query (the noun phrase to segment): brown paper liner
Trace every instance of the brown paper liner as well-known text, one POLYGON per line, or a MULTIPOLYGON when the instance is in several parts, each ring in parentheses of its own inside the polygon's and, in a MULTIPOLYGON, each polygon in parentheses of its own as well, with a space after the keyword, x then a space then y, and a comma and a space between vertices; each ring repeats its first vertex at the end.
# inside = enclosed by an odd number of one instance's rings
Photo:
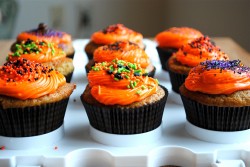
POLYGON ((168 90, 161 85, 165 92, 165 96, 161 99, 151 104, 146 105, 139 107, 131 108, 127 107, 111 106, 95 106, 91 104, 87 103, 81 98, 83 104, 87 113, 88 118, 91 126, 100 131, 113 134, 137 134, 147 132, 155 129, 160 126, 168 94, 168 90))
POLYGON ((45 104, 38 106, 29 107, 21 108, 12 108, 6 109, 0 108, 0 134, 1 136, 12 137, 24 137, 35 136, 45 134, 57 129, 58 128, 63 124, 63 122, 68 102, 68 98, 62 100, 58 102, 45 104))
POLYGON ((193 100, 189 99, 186 97, 181 95, 181 96, 184 106, 186 114, 186 119, 191 123, 194 125, 205 129, 219 131, 236 131, 245 130, 250 128, 250 106, 238 107, 226 107, 210 106, 202 104, 193 100))
POLYGON ((177 51, 177 49, 173 48, 161 48, 157 46, 156 48, 159 56, 162 67, 163 70, 168 71, 169 71, 168 66, 167 68, 167 63, 168 59, 172 56, 173 53, 177 51))
POLYGON ((67 55, 67 57, 73 59, 75 54, 75 50, 72 54, 67 55))
POLYGON ((170 70, 169 69, 170 81, 172 86, 172 90, 176 92, 177 93, 179 93, 179 87, 184 83, 187 76, 186 74, 181 74, 174 72, 170 70))
POLYGON ((69 83, 70 83, 73 75, 74 70, 73 72, 72 70, 72 72, 65 76, 66 82, 69 83))

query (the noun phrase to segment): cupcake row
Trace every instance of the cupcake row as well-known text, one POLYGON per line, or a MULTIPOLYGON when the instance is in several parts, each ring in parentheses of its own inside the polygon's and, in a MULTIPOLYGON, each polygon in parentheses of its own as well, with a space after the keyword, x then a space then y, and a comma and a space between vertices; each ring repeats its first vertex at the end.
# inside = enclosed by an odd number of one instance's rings
POLYGON ((74 49, 72 45, 71 36, 68 34, 63 32, 50 29, 44 24, 40 23, 38 28, 22 32, 18 35, 16 40, 11 47, 5 63, 0 68, 0 99, 1 103, 0 112, 0 136, 9 137, 24 137, 37 136, 49 133, 59 128, 63 125, 64 118, 69 98, 76 87, 76 85, 71 83, 70 82, 74 69, 73 62, 74 49))
MULTIPOLYGON (((160 126, 169 91, 154 78, 155 71, 157 70, 146 53, 142 34, 134 31, 121 24, 114 24, 94 33, 84 49, 89 60, 85 67, 87 75, 88 83, 80 98, 86 111, 91 126, 102 132, 114 134, 139 134, 152 131, 160 126)), ((186 27, 174 27, 160 33, 155 37, 158 44, 157 49, 163 69, 168 71, 173 91, 181 95, 188 122, 200 128, 218 131, 237 131, 249 129, 250 124, 249 105, 249 68, 244 66, 239 60, 229 60, 228 56, 215 45, 210 39, 197 30, 186 27)), ((73 50, 70 36, 66 33, 49 29, 43 24, 39 24, 37 29, 20 33, 11 48, 12 52, 8 55, 8 60, 0 69, 2 86, 1 93, 2 104, 1 111, 2 120, 8 121, 1 123, 2 129, 1 135, 15 137, 33 136, 47 133, 54 130, 62 125, 68 98, 75 88, 74 84, 67 83, 65 78, 69 75, 66 71, 72 74, 74 69, 72 61, 73 50), (56 116, 60 117, 56 123, 53 122, 56 116), (61 114, 56 114, 53 110, 62 111, 61 114), (46 123, 49 116, 51 124, 46 123), (41 131, 37 134, 37 129, 41 131)), ((66 80, 70 82, 70 78, 66 80)))
MULTIPOLYGON (((218 131, 240 131, 250 129, 249 100, 249 68, 244 66, 240 60, 229 60, 229 56, 220 49, 209 37, 204 35, 199 31, 195 29, 187 27, 172 27, 156 35, 155 39, 158 44, 156 48, 162 65, 162 69, 167 71, 170 77, 170 81, 173 91, 181 96, 184 108, 186 113, 187 121, 193 125, 204 129, 218 131)), ((141 64, 141 67, 148 68, 148 65, 142 65, 145 61, 143 51, 145 47, 143 44, 142 35, 120 24, 111 25, 102 30, 96 32, 92 34, 90 41, 85 47, 85 51, 90 61, 97 63, 109 61, 115 58, 124 61, 141 64), (139 53, 128 47, 124 48, 122 44, 127 42, 137 46, 139 53)), ((109 106, 117 105, 119 96, 116 93, 116 85, 109 83, 114 90, 105 93, 110 97, 113 91, 116 98, 111 100, 113 104, 106 104, 101 101, 98 102, 109 106)), ((92 74, 88 74, 88 79, 91 83, 92 75, 97 67, 93 66, 92 74)), ((128 101, 126 96, 122 96, 121 99, 128 101)), ((111 114, 109 114, 108 119, 115 117, 111 114)), ((108 74, 111 69, 106 67, 108 74)), ((97 110, 102 110, 103 106, 97 110)), ((85 107, 87 110, 94 111, 85 107)), ((115 82, 121 82, 120 79, 115 82)), ((98 80, 103 81, 100 77, 98 80)), ((116 71, 113 75, 117 75, 116 71)), ((128 110, 132 110, 130 106, 128 110)), ((118 73, 119 75, 124 73, 118 73)), ((149 76, 154 77, 154 75, 149 76)))

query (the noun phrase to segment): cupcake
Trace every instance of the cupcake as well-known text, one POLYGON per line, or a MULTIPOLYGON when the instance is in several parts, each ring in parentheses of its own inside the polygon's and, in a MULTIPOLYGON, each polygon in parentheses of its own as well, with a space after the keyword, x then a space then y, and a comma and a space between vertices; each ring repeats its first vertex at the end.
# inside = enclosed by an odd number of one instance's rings
POLYGON ((88 73, 94 64, 106 61, 111 61, 114 59, 116 59, 128 61, 132 63, 139 63, 142 68, 146 68, 147 72, 148 72, 148 76, 153 77, 156 69, 152 64, 149 57, 144 50, 140 48, 137 44, 127 41, 119 41, 121 42, 117 42, 99 47, 94 51, 94 55, 93 60, 90 60, 88 64, 86 66, 86 72, 88 73))
POLYGON ((16 60, 7 62, 2 66, 0 68, 0 99, 1 103, 0 112, 0 135, 10 137, 22 137, 35 136, 45 134, 55 130, 60 127, 63 123, 65 113, 69 97, 75 88, 75 85, 67 83, 63 75, 51 68, 35 62, 23 58, 19 58, 16 60))
POLYGON ((222 60, 208 60, 193 68, 190 72, 184 83, 180 88, 180 93, 184 106, 187 120, 192 124, 198 127, 205 129, 217 131, 238 131, 250 129, 250 68, 243 66, 239 60, 226 61, 222 60))
POLYGON ((46 65, 47 66, 49 66, 63 74, 66 78, 66 82, 70 82, 74 70, 73 61, 71 58, 66 57, 66 56, 65 52, 54 43, 46 41, 35 41, 28 39, 23 41, 22 41, 14 46, 13 47, 13 52, 9 54, 8 59, 10 60, 14 60, 19 58, 20 57, 34 61, 38 63, 42 63, 46 65))
POLYGON ((170 77, 170 81, 172 85, 172 89, 177 93, 179 93, 179 87, 184 83, 185 79, 187 76, 192 67, 199 65, 199 63, 204 61, 207 60, 228 60, 228 56, 212 43, 211 42, 209 37, 204 36, 196 39, 193 41, 187 44, 182 46, 177 52, 173 54, 173 56, 169 58, 168 63, 169 73, 170 77))
POLYGON ((137 134, 152 131, 161 125, 163 113, 168 94, 167 89, 159 85, 156 79, 146 76, 145 69, 141 68, 140 64, 132 63, 122 60, 115 59, 114 61, 108 62, 97 63, 88 74, 88 79, 89 83, 81 96, 81 100, 85 108, 91 126, 100 131, 113 134, 137 134))
POLYGON ((67 56, 68 57, 73 58, 75 50, 74 49, 72 43, 71 35, 68 34, 68 33, 48 28, 46 24, 42 23, 40 23, 37 29, 34 29, 22 32, 19 34, 18 35, 16 39, 16 42, 12 45, 11 50, 15 49, 15 44, 17 43, 21 43, 21 41, 26 41, 24 40, 30 39, 34 41, 47 41, 55 43, 61 48, 63 49, 67 56))
POLYGON ((155 39, 158 44, 156 48, 157 49, 161 64, 162 64, 162 69, 168 71, 168 66, 167 68, 166 64, 168 60, 172 54, 178 51, 178 49, 182 47, 182 45, 189 43, 195 39, 200 37, 203 36, 201 32, 195 29, 187 27, 173 27, 157 34, 155 38, 155 39))
POLYGON ((92 34, 91 38, 88 44, 86 45, 85 50, 89 60, 93 59, 93 56, 94 50, 101 46, 114 43, 118 41, 129 41, 138 44, 141 48, 145 48, 145 46, 143 44, 143 38, 142 34, 130 29, 126 27, 122 24, 113 24, 115 25, 110 25, 104 29, 96 32, 92 34))

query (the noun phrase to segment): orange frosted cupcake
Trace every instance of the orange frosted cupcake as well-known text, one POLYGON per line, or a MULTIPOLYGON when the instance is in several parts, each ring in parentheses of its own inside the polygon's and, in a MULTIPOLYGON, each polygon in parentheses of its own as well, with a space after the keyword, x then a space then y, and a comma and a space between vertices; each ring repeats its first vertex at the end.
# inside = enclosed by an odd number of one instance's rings
POLYGON ((155 39, 158 44, 156 48, 158 52, 161 64, 162 64, 162 69, 164 70, 168 70, 166 64, 171 55, 184 45, 188 43, 189 43, 195 39, 200 37, 203 36, 201 32, 195 29, 187 27, 173 27, 157 34, 155 38, 155 39))
POLYGON ((104 29, 96 32, 92 34, 90 41, 86 46, 85 49, 85 51, 89 59, 89 60, 93 59, 93 54, 95 50, 96 49, 101 46, 114 43, 118 41, 129 41, 135 43, 141 47, 142 48, 144 48, 143 42, 143 38, 142 34, 135 31, 126 27, 122 24, 113 24, 115 25, 110 25, 104 29))
POLYGON ((141 67, 146 69, 148 73, 148 76, 153 77, 156 69, 152 64, 149 57, 144 50, 140 48, 137 44, 127 41, 119 41, 121 42, 116 42, 112 44, 106 45, 99 47, 94 51, 94 55, 93 60, 90 60, 88 64, 86 66, 86 70, 88 73, 94 64, 94 63, 98 63, 106 61, 111 61, 117 58, 117 59, 122 60, 128 61, 132 63, 136 63, 140 64, 141 67))
POLYGON ((71 58, 66 57, 66 56, 65 52, 54 43, 46 41, 34 41, 29 39, 16 44, 13 48, 13 52, 9 54, 8 59, 10 60, 14 60, 19 58, 20 57, 34 61, 38 63, 42 63, 46 65, 46 66, 50 66, 61 73, 66 77, 66 82, 70 82, 74 70, 73 61, 71 58))
POLYGON ((49 67, 43 65, 23 58, 19 58, 15 60, 6 62, 3 66, 0 67, 0 99, 1 103, 0 112, 0 136, 17 137, 21 137, 34 136, 48 133, 58 128, 62 125, 69 97, 75 88, 75 85, 66 83, 65 77, 63 75, 49 67))
POLYGON ((20 42, 25 41, 28 39, 35 41, 45 41, 52 42, 58 45, 58 47, 59 47, 64 50, 64 51, 68 57, 73 58, 75 52, 72 43, 71 35, 68 34, 68 33, 48 28, 46 24, 42 23, 40 23, 37 29, 33 29, 28 31, 21 32, 20 35, 19 33, 16 39, 16 43, 13 44, 11 48, 11 50, 15 49, 15 44, 20 42))
POLYGON ((115 59, 114 61, 108 62, 96 63, 88 75, 89 84, 87 85, 85 90, 81 96, 81 99, 87 113, 91 126, 101 131, 114 134, 135 134, 147 132, 155 129, 160 126, 165 105, 168 93, 165 87, 159 86, 157 80, 144 75, 145 73, 145 69, 141 68, 139 64, 127 62, 127 61, 115 59))
POLYGON ((209 37, 200 37, 191 42, 187 44, 182 46, 177 52, 173 54, 173 56, 169 58, 168 63, 168 64, 170 79, 172 85, 172 89, 177 93, 179 92, 179 88, 184 81, 188 74, 191 69, 192 68, 198 65, 202 62, 206 60, 228 60, 228 56, 212 43, 211 42, 209 37))
POLYGON ((219 60, 211 60, 203 62, 199 65, 191 70, 183 85, 180 88, 180 92, 188 120, 193 125, 206 129, 218 131, 236 131, 250 129, 250 68, 245 66, 238 60, 227 61, 219 60))

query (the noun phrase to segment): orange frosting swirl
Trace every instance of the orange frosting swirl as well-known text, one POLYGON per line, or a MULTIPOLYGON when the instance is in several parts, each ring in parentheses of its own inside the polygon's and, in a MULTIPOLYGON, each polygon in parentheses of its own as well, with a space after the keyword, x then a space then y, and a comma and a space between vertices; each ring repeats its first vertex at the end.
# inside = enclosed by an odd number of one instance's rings
POLYGON ((196 38, 203 36, 201 32, 195 29, 187 27, 173 27, 157 34, 155 38, 160 48, 161 47, 179 48, 181 47, 181 46, 190 42, 196 38))
POLYGON ((191 67, 194 67, 200 64, 200 62, 202 62, 208 60, 227 60, 229 59, 228 56, 217 47, 213 44, 211 42, 209 37, 200 37, 189 43, 185 45, 184 45, 175 53, 174 54, 176 57, 177 61, 184 65, 191 67))
POLYGON ((3 95, 16 98, 23 100, 28 99, 32 99, 40 97, 56 91, 58 87, 66 83, 65 77, 58 72, 50 68, 26 59, 18 58, 17 60, 11 61, 6 62, 3 66, 0 67, 0 94, 3 95))
POLYGON ((40 23, 37 29, 35 29, 28 31, 21 32, 17 37, 17 41, 21 41, 25 40, 30 39, 34 41, 47 41, 52 42, 58 44, 67 44, 71 43, 72 40, 70 35, 65 32, 55 30, 51 29, 48 28, 46 24, 40 23))
POLYGON ((199 65, 191 69, 191 70, 188 76, 185 81, 185 86, 188 90, 193 91, 197 91, 208 94, 230 94, 237 91, 243 90, 250 89, 250 68, 242 65, 239 60, 226 61, 220 60, 209 60, 211 61, 207 61, 203 62, 199 65))
POLYGON ((24 41, 23 41, 19 44, 15 44, 15 52, 9 54, 9 60, 14 60, 19 58, 20 57, 31 60, 36 62, 41 63, 52 61, 66 56, 65 52, 63 50, 53 43, 45 41, 33 41, 29 39, 24 41))
POLYGON ((111 44, 118 41, 129 41, 138 44, 142 49, 144 46, 142 42, 143 38, 142 34, 130 29, 126 27, 122 24, 115 24, 107 27, 103 30, 98 31, 92 34, 91 39, 94 43, 106 45, 107 44, 111 44))
POLYGON ((132 63, 121 60, 116 59, 110 62, 96 63, 88 74, 88 78, 91 89, 91 93, 94 98, 101 103, 107 105, 116 105, 114 104, 123 105, 127 105, 137 101, 140 101, 156 92, 157 91, 158 83, 155 79, 148 77, 144 69, 140 68, 139 64, 132 63))
POLYGON ((111 44, 102 46, 98 48, 94 51, 94 61, 96 62, 111 61, 117 58, 117 59, 121 60, 125 60, 132 63, 136 63, 140 64, 142 68, 146 68, 150 63, 150 61, 149 57, 144 50, 140 48, 137 44, 127 41, 121 41, 111 44))

